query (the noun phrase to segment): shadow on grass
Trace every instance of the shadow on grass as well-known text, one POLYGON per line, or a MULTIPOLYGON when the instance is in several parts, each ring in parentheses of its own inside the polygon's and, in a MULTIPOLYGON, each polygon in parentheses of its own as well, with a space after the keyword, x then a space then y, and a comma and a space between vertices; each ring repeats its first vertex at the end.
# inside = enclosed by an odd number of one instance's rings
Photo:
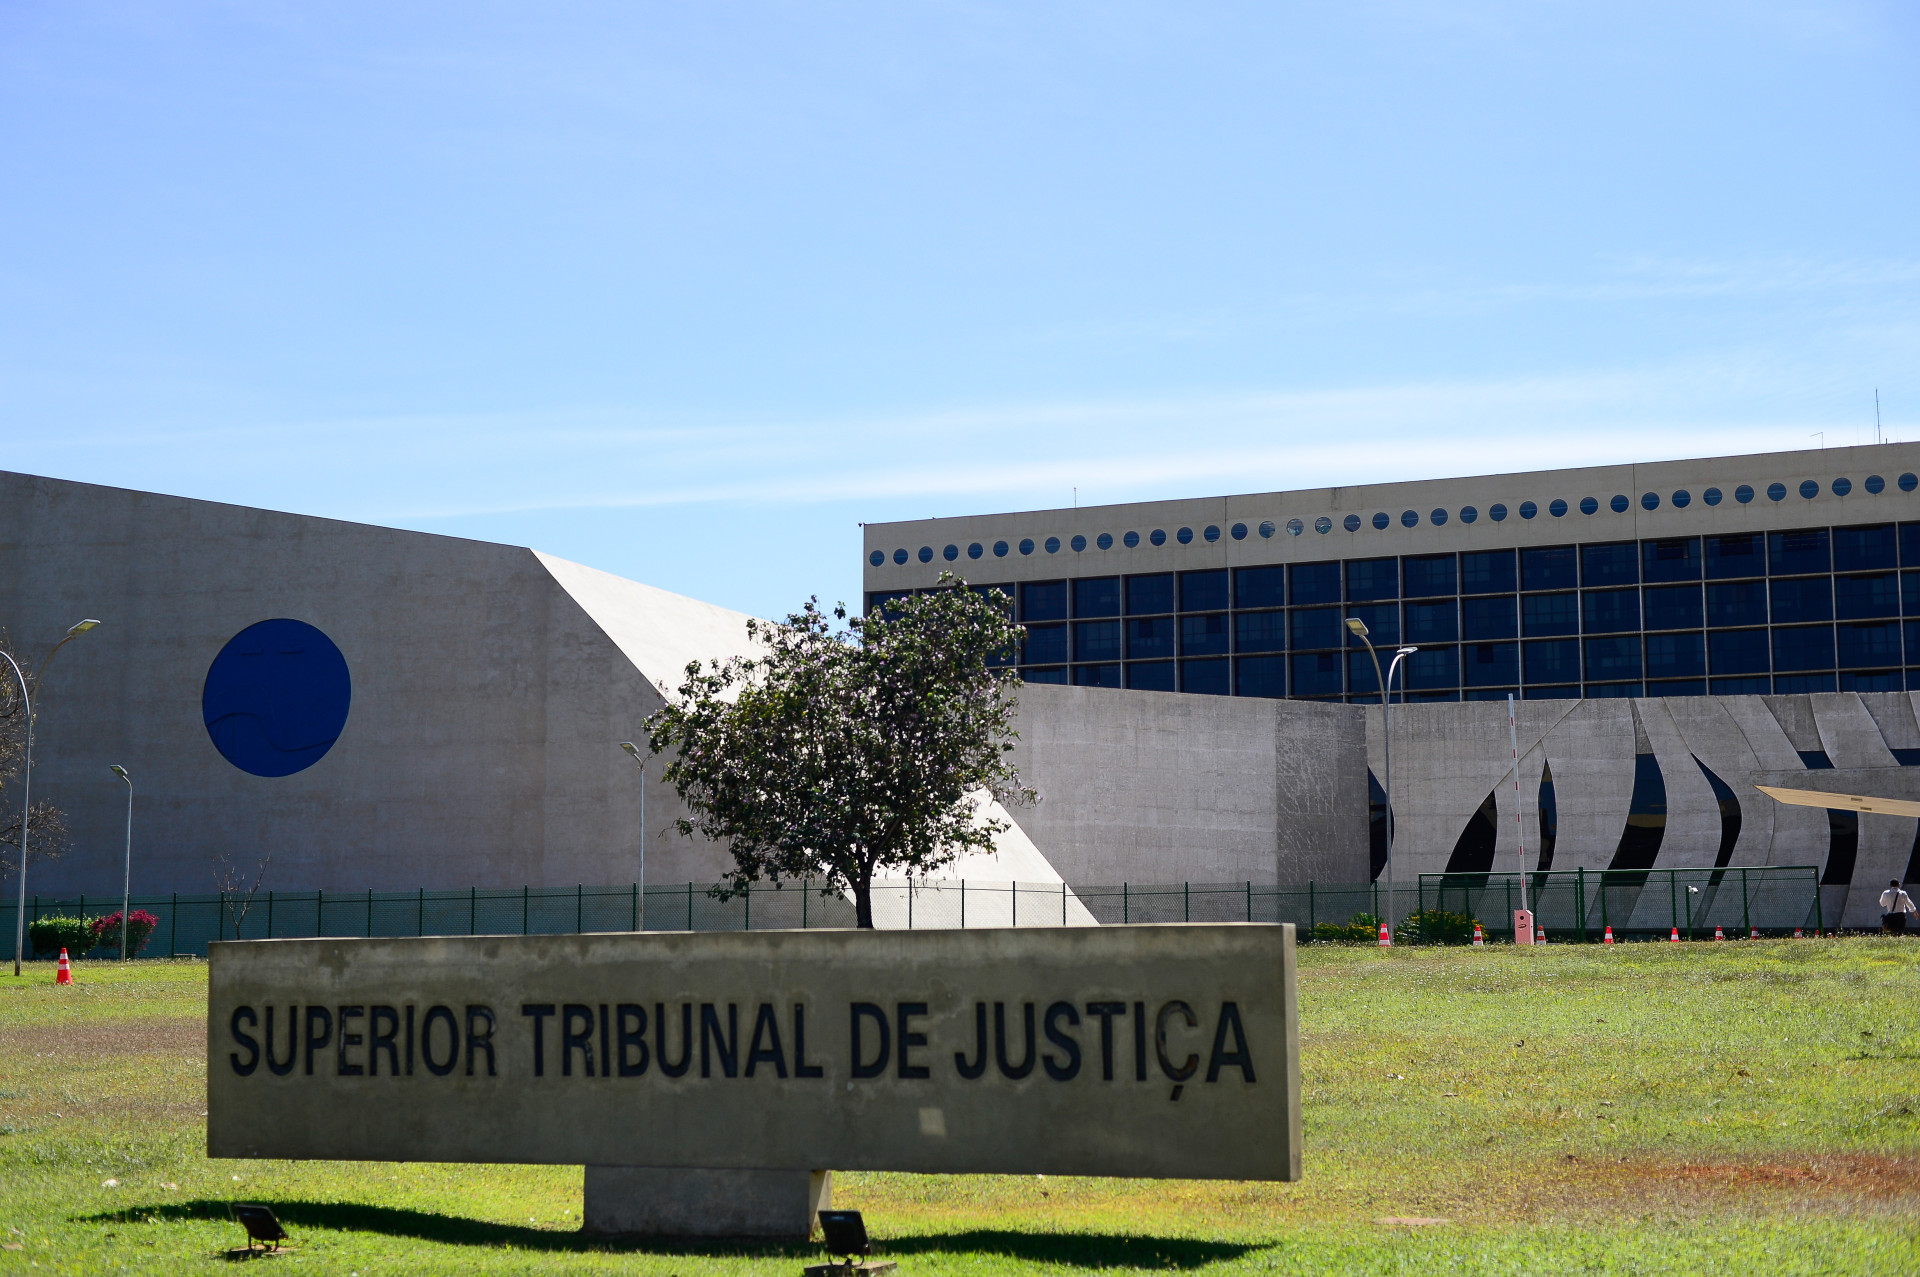
MULTIPOLYGON (((307 1228, 366 1233, 452 1245, 557 1252, 617 1252, 819 1260, 822 1252, 816 1244, 605 1238, 413 1210, 352 1203, 324 1203, 264 1199, 289 1231, 307 1228)), ((1242 1256, 1257 1246, 1192 1239, 1076 1233, 1030 1233, 1002 1230, 972 1230, 877 1240, 877 1257, 894 1258, 920 1254, 983 1254, 1081 1268, 1193 1269, 1242 1256)), ((230 1222, 227 1200, 200 1200, 132 1206, 79 1218, 86 1223, 134 1223, 185 1220, 230 1222)))

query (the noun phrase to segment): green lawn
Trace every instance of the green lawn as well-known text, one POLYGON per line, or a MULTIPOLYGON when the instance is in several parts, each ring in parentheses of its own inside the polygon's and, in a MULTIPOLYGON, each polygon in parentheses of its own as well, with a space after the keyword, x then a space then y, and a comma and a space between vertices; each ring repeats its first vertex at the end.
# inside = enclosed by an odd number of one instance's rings
MULTIPOLYGON (((1112 1269, 1374 1273, 1920 1273, 1920 941, 1857 939, 1478 951, 1312 947, 1301 954, 1307 1178, 1297 1185, 855 1174, 836 1178, 836 1204, 860 1208, 903 1274, 1112 1269)), ((680 1277, 719 1271, 797 1275, 808 1248, 643 1247, 590 1242, 579 1237, 580 1168, 209 1161, 203 1156, 203 963, 76 964, 78 986, 59 990, 46 963, 18 982, 0 975, 0 1268, 0 1272, 161 1272, 207 1268, 240 1238, 224 1214, 228 1200, 269 1201, 297 1238, 296 1252, 273 1262, 328 1273, 633 1271, 680 1277)))

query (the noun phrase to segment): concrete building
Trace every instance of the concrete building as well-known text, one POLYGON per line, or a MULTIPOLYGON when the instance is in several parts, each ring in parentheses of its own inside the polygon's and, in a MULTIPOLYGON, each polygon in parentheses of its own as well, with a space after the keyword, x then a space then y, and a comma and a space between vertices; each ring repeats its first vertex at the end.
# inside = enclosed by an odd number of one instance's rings
MULTIPOLYGON (((867 525, 863 550, 867 605, 936 585, 944 571, 1007 593, 1028 636, 1020 661, 1026 680, 1084 688, 1061 714, 1136 721, 1134 736, 1222 718, 1176 708, 1179 701, 1365 704, 1375 872, 1384 838, 1379 686, 1372 657, 1344 622, 1362 619, 1385 663, 1402 643, 1410 647, 1393 713, 1399 873, 1518 867, 1518 838, 1555 868, 1808 864, 1820 867, 1833 916, 1858 926, 1877 917, 1872 897, 1890 877, 1920 873, 1914 820, 1779 807, 1751 789, 1758 782, 1920 799, 1920 738, 1908 689, 1920 684, 1920 445, 1886 445, 867 525), (1516 825, 1505 699, 1518 699, 1522 820, 1516 825)), ((1191 796, 1220 826, 1147 859, 1173 867, 1207 863, 1239 836, 1230 829, 1254 782, 1233 774, 1230 732, 1188 736, 1219 782, 1191 796)), ((1139 830, 1145 809, 1127 804, 1114 786, 1099 810, 1112 825, 1139 830)), ((1244 743, 1262 739, 1251 722, 1236 733, 1244 743)))

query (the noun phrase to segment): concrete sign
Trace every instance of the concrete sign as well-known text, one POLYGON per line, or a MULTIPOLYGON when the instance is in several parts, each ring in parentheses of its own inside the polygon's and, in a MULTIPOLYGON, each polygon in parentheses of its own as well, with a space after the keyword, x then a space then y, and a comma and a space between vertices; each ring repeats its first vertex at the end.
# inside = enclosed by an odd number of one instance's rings
POLYGON ((1301 1166, 1296 980, 1292 926, 1223 924, 913 932, 812 931, 218 942, 210 951, 208 1146, 212 1157, 506 1162, 793 1171, 839 1169, 1294 1180, 1301 1166))

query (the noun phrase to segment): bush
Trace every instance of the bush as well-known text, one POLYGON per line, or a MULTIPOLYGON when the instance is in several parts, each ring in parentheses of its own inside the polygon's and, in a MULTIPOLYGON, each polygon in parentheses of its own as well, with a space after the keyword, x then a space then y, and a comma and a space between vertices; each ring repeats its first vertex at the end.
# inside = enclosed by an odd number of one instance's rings
MULTIPOLYGON (((114 956, 118 956, 120 949, 121 913, 117 911, 110 915, 92 920, 89 925, 92 945, 106 949, 114 956)), ((157 917, 144 910, 134 910, 127 926, 127 953, 130 958, 139 953, 157 925, 157 917)))
POLYGON ((1469 914, 1439 909, 1428 909, 1413 912, 1403 921, 1395 936, 1396 942, 1403 944, 1467 944, 1471 942, 1477 921, 1469 914))
POLYGON ((56 956, 63 947, 71 957, 76 957, 92 947, 94 942, 90 923, 82 918, 62 916, 47 916, 31 922, 28 929, 31 950, 35 956, 56 956))
POLYGON ((1312 931, 1312 938, 1317 941, 1361 943, 1377 943, 1381 923, 1378 918, 1368 913, 1358 913, 1347 924, 1325 923, 1316 925, 1312 931))

